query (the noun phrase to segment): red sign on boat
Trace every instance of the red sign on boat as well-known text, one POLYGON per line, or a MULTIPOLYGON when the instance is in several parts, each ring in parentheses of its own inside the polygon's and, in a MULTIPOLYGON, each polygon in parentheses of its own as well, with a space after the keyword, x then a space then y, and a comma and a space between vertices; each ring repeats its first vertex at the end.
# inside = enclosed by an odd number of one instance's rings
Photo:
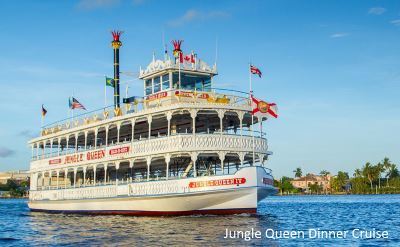
POLYGON ((190 182, 189 184, 189 188, 195 188, 204 187, 217 186, 236 185, 247 183, 245 178, 232 178, 230 179, 226 179, 212 180, 206 181, 190 182))
POLYGON ((49 165, 60 164, 62 162, 61 158, 57 158, 59 159, 55 159, 49 160, 49 165))
POLYGON ((109 151, 109 155, 114 155, 119 154, 128 153, 130 148, 128 147, 130 146, 125 146, 127 147, 123 147, 111 149, 109 151))

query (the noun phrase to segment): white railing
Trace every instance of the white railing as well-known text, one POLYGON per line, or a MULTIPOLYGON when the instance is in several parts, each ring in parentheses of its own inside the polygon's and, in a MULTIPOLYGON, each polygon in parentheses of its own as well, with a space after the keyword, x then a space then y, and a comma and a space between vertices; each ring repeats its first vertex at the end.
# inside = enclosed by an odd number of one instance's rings
POLYGON ((72 118, 68 118, 45 125, 39 134, 42 136, 77 127, 93 123, 112 118, 116 116, 122 116, 140 113, 148 109, 167 105, 176 104, 183 102, 187 104, 197 104, 239 106, 249 106, 250 102, 248 96, 243 92, 233 90, 221 89, 214 89, 210 92, 200 92, 185 90, 178 90, 174 89, 172 90, 164 91, 169 95, 165 98, 153 100, 147 100, 146 97, 142 100, 132 105, 129 109, 121 106, 119 115, 115 113, 113 106, 109 106, 75 116, 72 118), (181 92, 186 96, 176 96, 176 92, 181 92), (208 99, 201 98, 204 94, 208 95, 208 99), (172 99, 168 101, 164 99, 172 99))
MULTIPOLYGON (((58 159, 62 159, 56 164, 51 165, 56 166, 70 167, 71 163, 65 166, 64 158, 76 154, 83 154, 82 157, 85 158, 88 152, 93 152, 101 150, 105 150, 105 156, 95 161, 100 163, 104 161, 112 160, 116 158, 120 159, 121 155, 110 155, 108 150, 126 146, 130 147, 129 152, 122 154, 123 157, 127 159, 135 157, 141 157, 151 155, 155 155, 163 153, 186 152, 215 152, 219 151, 236 152, 253 152, 253 138, 250 136, 246 136, 223 134, 217 134, 180 134, 167 137, 162 137, 137 141, 95 149, 88 150, 65 155, 47 158, 39 160, 33 160, 31 164, 31 168, 48 168, 51 160, 58 159)), ((258 153, 266 153, 268 149, 267 139, 256 137, 254 139, 254 151, 258 153)), ((80 165, 86 162, 86 159, 72 165, 80 165)))

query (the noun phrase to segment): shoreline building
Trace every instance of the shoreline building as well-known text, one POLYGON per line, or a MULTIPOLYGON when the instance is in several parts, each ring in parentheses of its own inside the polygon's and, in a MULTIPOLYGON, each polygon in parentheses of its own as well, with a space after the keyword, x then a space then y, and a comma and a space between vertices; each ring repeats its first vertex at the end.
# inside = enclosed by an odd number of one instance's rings
POLYGON ((23 170, 17 170, 19 171, 14 171, 0 172, 0 185, 6 185, 9 180, 13 180, 18 184, 19 184, 24 181, 28 181, 29 179, 29 171, 23 170))
POLYGON ((328 174, 329 175, 324 176, 312 174, 306 174, 308 175, 304 176, 291 180, 291 184, 296 188, 300 189, 304 192, 309 192, 309 189, 311 185, 316 184, 320 186, 322 191, 326 192, 330 191, 331 188, 330 183, 332 176, 328 174))

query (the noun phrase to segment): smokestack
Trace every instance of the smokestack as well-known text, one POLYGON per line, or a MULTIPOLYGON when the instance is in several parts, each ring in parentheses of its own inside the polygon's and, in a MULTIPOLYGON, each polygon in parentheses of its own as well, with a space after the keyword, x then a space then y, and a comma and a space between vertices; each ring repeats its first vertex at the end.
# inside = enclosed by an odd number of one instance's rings
POLYGON ((113 40, 111 44, 114 51, 114 105, 115 109, 119 108, 120 106, 120 81, 119 62, 119 49, 122 45, 122 43, 119 39, 122 33, 122 31, 112 31, 113 40))

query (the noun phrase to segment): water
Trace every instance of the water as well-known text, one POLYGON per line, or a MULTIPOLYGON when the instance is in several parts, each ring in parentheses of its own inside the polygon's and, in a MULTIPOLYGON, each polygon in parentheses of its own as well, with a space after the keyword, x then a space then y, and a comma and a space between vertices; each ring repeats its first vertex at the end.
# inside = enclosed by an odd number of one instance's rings
POLYGON ((189 244, 193 246, 249 245, 256 246, 260 245, 277 246, 325 246, 329 245, 376 246, 400 246, 400 195, 379 195, 357 196, 307 196, 271 197, 261 202, 258 216, 241 215, 225 216, 211 216, 161 217, 93 216, 70 215, 37 213, 29 211, 25 200, 0 200, 0 246, 27 246, 78 245, 82 244, 89 245, 155 246, 168 245, 180 246, 189 244), (323 230, 349 230, 350 236, 344 239, 310 239, 309 237, 293 239, 270 239, 265 237, 266 229, 281 230, 292 230, 308 232, 309 228, 319 228, 323 230), (262 232, 262 238, 248 241, 241 239, 224 239, 226 229, 233 230, 251 230, 251 227, 262 232), (390 236, 386 239, 355 239, 351 235, 351 231, 356 228, 367 230, 387 230, 390 236))

